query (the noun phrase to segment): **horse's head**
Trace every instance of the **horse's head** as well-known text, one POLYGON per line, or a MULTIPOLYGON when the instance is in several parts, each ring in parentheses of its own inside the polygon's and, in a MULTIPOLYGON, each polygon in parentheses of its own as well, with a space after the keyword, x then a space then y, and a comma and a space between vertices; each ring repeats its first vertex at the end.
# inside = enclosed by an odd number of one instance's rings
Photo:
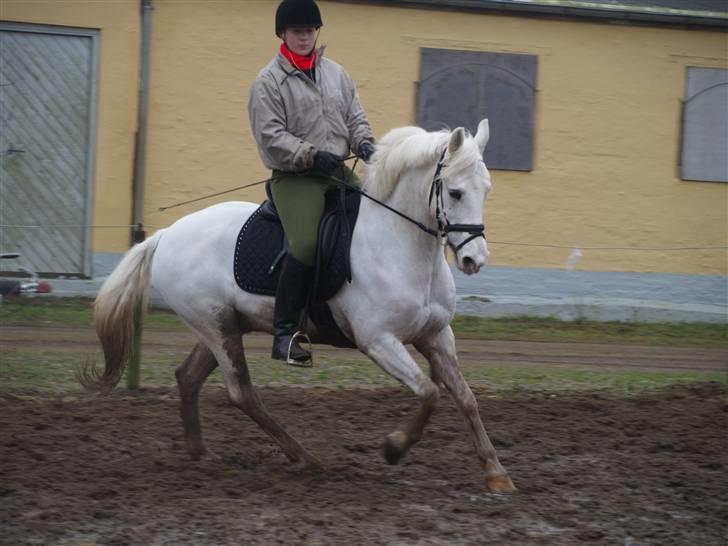
POLYGON ((482 154, 489 138, 489 121, 485 119, 480 122, 474 138, 462 126, 452 131, 446 151, 441 161, 443 165, 440 175, 442 182, 441 198, 439 202, 442 209, 440 218, 444 225, 448 244, 454 252, 458 269, 469 275, 476 273, 486 264, 489 254, 485 236, 480 236, 479 229, 483 229, 483 206, 491 187, 490 174, 484 163, 482 154))

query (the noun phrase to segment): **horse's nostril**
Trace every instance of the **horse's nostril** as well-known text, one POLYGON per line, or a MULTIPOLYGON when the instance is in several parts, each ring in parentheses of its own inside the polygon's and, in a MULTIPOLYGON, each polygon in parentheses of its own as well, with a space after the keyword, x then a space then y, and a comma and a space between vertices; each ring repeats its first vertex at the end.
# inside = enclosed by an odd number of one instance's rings
POLYGON ((461 263, 461 270, 468 275, 471 275, 479 272, 480 266, 473 258, 469 257, 463 257, 461 263))

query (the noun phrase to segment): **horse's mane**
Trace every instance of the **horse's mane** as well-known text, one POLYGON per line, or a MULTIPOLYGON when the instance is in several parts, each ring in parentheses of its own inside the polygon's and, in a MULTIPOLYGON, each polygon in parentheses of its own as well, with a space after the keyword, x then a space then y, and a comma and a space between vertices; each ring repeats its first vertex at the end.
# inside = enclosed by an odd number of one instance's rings
MULTIPOLYGON (((392 130, 385 134, 377 143, 377 151, 367 169, 366 180, 366 189, 369 194, 378 199, 385 200, 390 196, 403 172, 436 161, 449 141, 451 132, 447 130, 434 132, 428 132, 418 127, 400 127, 392 130)), ((452 157, 448 158, 446 172, 450 173, 458 171, 472 163, 477 156, 472 155, 473 149, 477 150, 477 146, 472 138, 468 137, 461 148, 452 157)))

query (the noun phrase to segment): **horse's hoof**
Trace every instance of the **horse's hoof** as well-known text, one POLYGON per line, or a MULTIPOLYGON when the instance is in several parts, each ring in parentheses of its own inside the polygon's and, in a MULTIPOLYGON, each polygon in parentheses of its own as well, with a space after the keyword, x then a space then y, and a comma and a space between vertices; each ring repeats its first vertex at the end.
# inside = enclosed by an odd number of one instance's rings
POLYGON ((217 462, 222 461, 222 458, 213 451, 206 447, 205 448, 190 451, 190 456, 192 460, 197 461, 217 462))
POLYGON ((323 473, 325 469, 321 462, 316 459, 308 459, 299 463, 298 472, 304 474, 314 474, 323 473))
POLYGON ((387 436, 383 448, 383 455, 388 464, 393 465, 397 464, 405 454, 407 450, 406 445, 406 439, 401 431, 396 431, 387 436))
POLYGON ((485 487, 488 492, 495 493, 508 493, 515 492, 516 489, 507 473, 502 475, 496 475, 486 478, 485 487))

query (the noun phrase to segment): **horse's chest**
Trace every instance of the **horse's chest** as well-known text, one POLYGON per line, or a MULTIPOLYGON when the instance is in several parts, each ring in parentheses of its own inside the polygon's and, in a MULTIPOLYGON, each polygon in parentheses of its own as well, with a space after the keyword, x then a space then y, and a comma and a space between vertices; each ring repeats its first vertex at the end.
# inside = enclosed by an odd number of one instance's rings
POLYGON ((426 313, 425 329, 439 331, 452 321, 453 311, 452 307, 441 302, 433 302, 425 309, 426 313))
POLYGON ((433 291, 430 296, 417 310, 413 310, 411 319, 409 323, 417 326, 412 329, 413 338, 418 338, 423 336, 433 335, 439 332, 451 322, 454 312, 454 298, 445 297, 447 295, 440 290, 438 291, 433 291))

